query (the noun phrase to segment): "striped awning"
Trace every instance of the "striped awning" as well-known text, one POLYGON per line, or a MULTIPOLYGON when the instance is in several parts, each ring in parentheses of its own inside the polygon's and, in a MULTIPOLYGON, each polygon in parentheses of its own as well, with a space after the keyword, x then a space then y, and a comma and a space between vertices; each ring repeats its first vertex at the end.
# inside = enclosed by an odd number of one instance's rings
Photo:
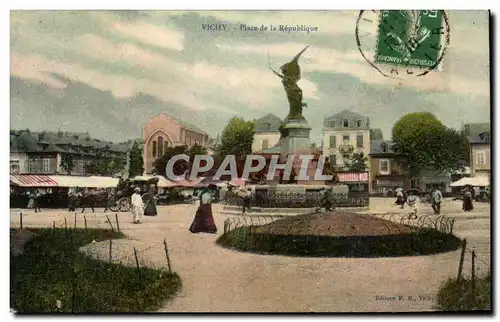
POLYGON ((368 172, 362 172, 358 173, 338 173, 338 178, 340 182, 368 182, 368 172))
POLYGON ((57 181, 53 180, 51 176, 45 175, 10 175, 10 182, 21 187, 57 187, 57 181))

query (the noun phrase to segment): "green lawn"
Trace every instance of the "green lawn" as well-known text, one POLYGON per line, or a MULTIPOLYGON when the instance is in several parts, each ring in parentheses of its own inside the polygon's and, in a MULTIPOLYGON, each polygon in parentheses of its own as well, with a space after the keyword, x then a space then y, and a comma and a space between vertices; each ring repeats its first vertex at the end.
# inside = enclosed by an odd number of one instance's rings
POLYGON ((11 253, 10 263, 11 285, 11 307, 19 313, 79 312, 83 313, 136 312, 153 311, 170 298, 181 288, 181 280, 177 274, 169 274, 165 271, 147 268, 126 267, 119 264, 107 263, 93 259, 79 252, 78 248, 95 240, 99 241, 124 237, 122 233, 105 230, 91 229, 87 231, 83 229, 38 229, 30 230, 38 235, 26 244, 22 255, 16 257, 11 253), (57 307, 58 300, 61 305, 57 307))
POLYGON ((465 279, 458 283, 455 279, 450 279, 445 282, 438 293, 438 309, 445 311, 452 311, 491 310, 491 272, 488 276, 481 278, 476 278, 474 295, 472 292, 472 281, 465 279))

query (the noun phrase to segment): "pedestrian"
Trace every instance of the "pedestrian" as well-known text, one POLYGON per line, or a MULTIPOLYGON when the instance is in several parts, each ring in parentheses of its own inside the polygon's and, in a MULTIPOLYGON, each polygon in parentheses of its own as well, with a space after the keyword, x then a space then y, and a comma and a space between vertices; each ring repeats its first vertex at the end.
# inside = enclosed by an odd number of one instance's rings
POLYGON ((321 191, 322 194, 321 203, 322 208, 325 208, 325 211, 330 211, 335 210, 333 199, 333 196, 331 190, 326 188, 322 188, 321 191))
POLYGON ((435 215, 440 215, 441 207, 441 203, 443 199, 443 198, 442 194, 440 190, 436 188, 434 188, 431 192, 431 204, 435 215))
POLYGON ((30 190, 27 194, 28 194, 28 201, 27 208, 29 209, 33 209, 35 204, 35 192, 30 190))
POLYGON ((85 189, 82 195, 82 201, 83 205, 81 213, 84 213, 84 210, 87 208, 91 208, 93 213, 94 211, 94 195, 86 189, 85 189))
POLYGON ((142 198, 140 194, 140 190, 139 188, 135 188, 133 195, 132 193, 131 201, 133 217, 133 224, 137 224, 141 223, 141 221, 144 211, 144 204, 142 198))
POLYGON ((157 216, 156 198, 154 189, 155 188, 151 187, 149 192, 143 195, 143 201, 145 202, 144 215, 147 216, 157 216))
POLYGON ((404 192, 402 188, 398 188, 397 190, 396 188, 396 195, 397 197, 396 204, 401 206, 401 209, 403 209, 406 201, 404 192))
POLYGON ((71 213, 72 212, 76 210, 77 202, 78 197, 76 192, 76 188, 70 188, 68 192, 68 209, 71 213))
POLYGON ((472 199, 473 199, 472 187, 470 186, 466 186, 462 191, 462 197, 463 201, 462 208, 464 212, 468 212, 472 210, 473 210, 473 203, 472 199))
POLYGON ((202 188, 199 194, 200 202, 199 207, 198 207, 194 218, 189 230, 192 233, 199 233, 201 232, 215 234, 217 233, 217 228, 214 220, 211 206, 213 194, 216 188, 214 185, 210 185, 206 188, 202 188))
POLYGON ((414 219, 418 218, 417 213, 418 215, 418 205, 419 199, 415 191, 408 191, 408 196, 406 201, 410 209, 410 219, 414 219))
POLYGON ((40 202, 42 197, 42 193, 38 190, 37 190, 34 197, 34 203, 33 205, 35 213, 37 212, 41 212, 40 206, 40 202))
POLYGON ((249 209, 250 211, 251 205, 252 191, 250 187, 246 188, 243 188, 241 195, 243 198, 243 204, 242 213, 244 214, 248 212, 249 209))
POLYGON ((107 188, 105 189, 106 197, 105 205, 104 212, 106 212, 108 210, 112 210, 109 208, 111 200, 112 200, 113 196, 112 190, 111 188, 107 188))

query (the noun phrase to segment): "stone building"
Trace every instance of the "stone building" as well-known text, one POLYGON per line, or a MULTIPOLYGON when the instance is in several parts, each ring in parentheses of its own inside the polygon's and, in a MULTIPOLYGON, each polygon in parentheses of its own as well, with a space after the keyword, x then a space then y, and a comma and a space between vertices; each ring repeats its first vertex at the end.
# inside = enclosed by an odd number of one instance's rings
POLYGON ((207 133, 196 126, 175 118, 163 113, 159 113, 143 126, 143 143, 144 141, 143 151, 144 169, 146 174, 151 174, 153 171, 153 164, 156 159, 164 154, 165 149, 171 146, 178 146, 183 145, 190 146, 198 145, 206 147, 209 143, 209 136, 207 133))
POLYGON ((283 120, 278 117, 270 113, 258 119, 254 120, 255 128, 255 132, 254 139, 252 147, 252 151, 255 152, 263 151, 276 146, 278 144, 281 135, 279 130, 283 120))

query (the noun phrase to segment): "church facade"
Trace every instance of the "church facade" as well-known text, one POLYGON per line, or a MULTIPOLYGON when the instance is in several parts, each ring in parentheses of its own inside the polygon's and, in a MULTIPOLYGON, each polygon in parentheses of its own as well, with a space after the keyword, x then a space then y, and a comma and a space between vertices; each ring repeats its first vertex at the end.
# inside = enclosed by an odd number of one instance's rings
POLYGON ((195 126, 170 116, 164 113, 160 113, 143 126, 143 157, 145 174, 149 174, 153 173, 153 164, 156 159, 162 156, 168 147, 186 145, 190 147, 196 145, 207 146, 209 142, 209 136, 206 132, 195 126))

